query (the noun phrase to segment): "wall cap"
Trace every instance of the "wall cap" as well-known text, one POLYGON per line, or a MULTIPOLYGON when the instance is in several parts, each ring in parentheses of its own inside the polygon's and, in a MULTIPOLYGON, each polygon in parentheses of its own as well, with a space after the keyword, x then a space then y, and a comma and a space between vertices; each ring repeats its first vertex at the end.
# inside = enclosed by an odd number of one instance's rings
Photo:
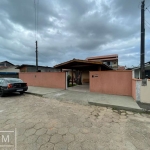
POLYGON ((142 79, 140 79, 132 78, 132 80, 138 81, 142 81, 142 79))

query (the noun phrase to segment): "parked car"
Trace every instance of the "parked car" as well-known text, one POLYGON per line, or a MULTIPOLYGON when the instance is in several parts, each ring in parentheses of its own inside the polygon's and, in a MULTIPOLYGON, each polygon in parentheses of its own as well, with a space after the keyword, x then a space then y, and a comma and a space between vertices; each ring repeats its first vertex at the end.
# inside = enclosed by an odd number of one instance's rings
POLYGON ((9 93, 18 92, 21 94, 23 94, 26 90, 27 92, 28 88, 27 83, 24 83, 21 79, 15 78, 0 78, 0 97, 1 97, 9 93))

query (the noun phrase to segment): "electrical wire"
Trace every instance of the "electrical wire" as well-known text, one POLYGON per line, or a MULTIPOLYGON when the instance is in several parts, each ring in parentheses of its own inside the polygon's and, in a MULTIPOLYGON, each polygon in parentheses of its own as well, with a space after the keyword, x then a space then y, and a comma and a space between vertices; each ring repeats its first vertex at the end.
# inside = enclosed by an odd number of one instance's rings
POLYGON ((145 21, 145 25, 150 29, 150 27, 145 21))
POLYGON ((149 11, 150 14, 150 10, 148 8, 148 7, 145 9, 149 11))
POLYGON ((150 3, 147 7, 147 8, 150 7, 150 3))
POLYGON ((150 29, 150 28, 147 24, 146 27, 148 27, 149 31, 150 29))
POLYGON ((149 24, 150 27, 150 24, 146 19, 145 21, 148 25, 149 24))

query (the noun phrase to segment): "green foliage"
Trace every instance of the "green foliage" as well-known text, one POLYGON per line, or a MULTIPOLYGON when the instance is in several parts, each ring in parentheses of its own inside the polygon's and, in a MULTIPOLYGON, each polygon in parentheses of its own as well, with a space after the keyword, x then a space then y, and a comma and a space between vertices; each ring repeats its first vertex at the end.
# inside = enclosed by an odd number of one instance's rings
POLYGON ((69 80, 70 82, 71 77, 69 74, 67 77, 68 82, 69 80))

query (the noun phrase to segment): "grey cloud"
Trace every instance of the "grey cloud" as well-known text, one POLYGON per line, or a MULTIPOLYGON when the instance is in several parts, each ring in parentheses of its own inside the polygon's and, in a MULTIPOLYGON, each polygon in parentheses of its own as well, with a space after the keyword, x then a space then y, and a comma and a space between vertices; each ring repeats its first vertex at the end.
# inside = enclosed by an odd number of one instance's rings
MULTIPOLYGON (((139 55, 140 43, 139 39, 140 35, 140 10, 138 7, 140 1, 134 0, 70 0, 58 0, 54 1, 44 0, 39 0, 39 33, 38 37, 39 55, 39 64, 48 65, 50 66, 73 58, 77 58, 84 59, 90 56, 103 55, 115 53, 118 53, 120 57, 119 64, 137 64, 139 61, 139 55), (134 47, 133 50, 129 49, 130 47, 134 47), (131 54, 135 53, 134 56, 131 54)), ((28 63, 35 64, 35 48, 34 25, 34 0, 27 0, 23 1, 17 0, 0 0, 0 60, 3 58, 16 63, 28 63), (9 52, 10 56, 6 56, 9 52), (7 54, 3 52, 7 52, 7 54)), ((146 13, 147 17, 149 15, 147 11, 146 13)), ((150 37, 147 34, 147 39, 150 37)))

